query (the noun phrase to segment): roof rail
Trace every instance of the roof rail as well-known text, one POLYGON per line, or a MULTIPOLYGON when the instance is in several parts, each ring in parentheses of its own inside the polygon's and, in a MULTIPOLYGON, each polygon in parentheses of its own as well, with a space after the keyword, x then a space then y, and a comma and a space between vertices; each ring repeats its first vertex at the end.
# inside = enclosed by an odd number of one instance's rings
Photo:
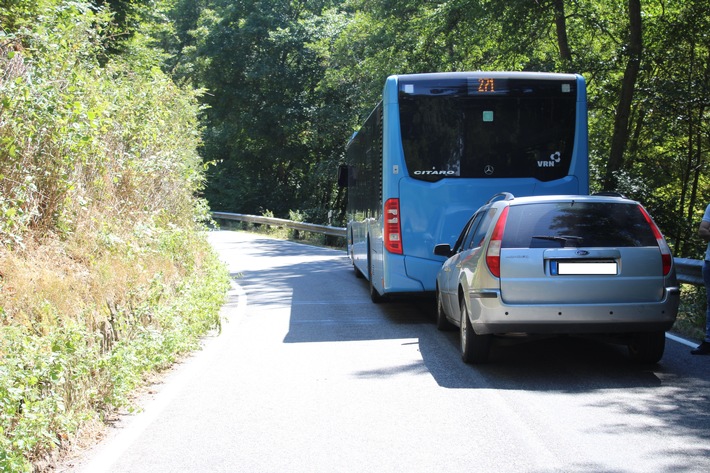
POLYGON ((625 198, 627 197, 623 194, 619 192, 613 191, 600 191, 602 192, 597 192, 591 195, 596 196, 601 196, 616 197, 625 198))
POLYGON ((515 196, 511 193, 507 192, 501 192, 503 193, 498 193, 491 197, 486 203, 487 204, 493 203, 494 202, 498 200, 508 201, 509 200, 513 200, 515 196))

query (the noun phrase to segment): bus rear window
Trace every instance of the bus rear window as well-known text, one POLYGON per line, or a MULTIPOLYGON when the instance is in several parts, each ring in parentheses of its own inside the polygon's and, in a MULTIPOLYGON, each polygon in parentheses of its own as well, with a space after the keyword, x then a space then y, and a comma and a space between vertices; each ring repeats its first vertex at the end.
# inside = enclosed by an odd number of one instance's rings
POLYGON ((480 178, 509 178, 532 177, 544 181, 556 180, 568 175, 573 150, 576 110, 576 87, 573 81, 509 81, 493 90, 486 84, 469 82, 402 84, 399 95, 401 135, 405 158, 410 177, 433 182, 447 177, 480 178))

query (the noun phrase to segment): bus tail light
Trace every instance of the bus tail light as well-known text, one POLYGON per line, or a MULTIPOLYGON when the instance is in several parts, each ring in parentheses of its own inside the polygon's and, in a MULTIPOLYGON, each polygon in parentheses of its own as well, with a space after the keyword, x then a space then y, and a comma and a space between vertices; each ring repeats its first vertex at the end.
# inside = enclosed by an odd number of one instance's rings
POLYGON ((672 265, 672 257, 670 249, 665 240, 660 230, 646 210, 642 206, 638 205, 645 219, 650 226, 653 232, 660 249, 662 258, 663 275, 666 276, 670 273, 672 265))
POLYGON ((500 278, 500 256, 503 233, 507 219, 508 211, 509 207, 505 207, 502 212, 495 226, 487 249, 486 258, 486 263, 490 271, 496 278, 500 278))
POLYGON ((384 241, 385 249, 391 253, 398 254, 403 254, 403 251, 401 237, 401 227, 399 199, 392 198, 386 201, 384 207, 384 241))

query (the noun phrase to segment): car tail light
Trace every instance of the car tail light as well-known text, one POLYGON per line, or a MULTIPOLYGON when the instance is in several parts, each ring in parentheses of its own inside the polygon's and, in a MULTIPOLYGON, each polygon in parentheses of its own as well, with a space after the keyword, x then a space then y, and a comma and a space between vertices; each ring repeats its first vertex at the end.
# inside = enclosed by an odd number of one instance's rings
POLYGON ((663 274, 665 276, 669 274, 672 266, 672 257, 671 252, 660 230, 646 210, 639 204, 639 208, 652 230, 659 246, 662 258, 663 274))
POLYGON ((496 277, 500 277, 500 256, 503 233, 507 218, 509 207, 505 207, 502 212, 494 228, 491 239, 488 246, 486 256, 486 263, 491 273, 496 277))
POLYGON ((392 198, 387 200, 384 207, 384 244, 387 251, 396 254, 402 254, 403 252, 401 237, 401 227, 399 199, 392 198))

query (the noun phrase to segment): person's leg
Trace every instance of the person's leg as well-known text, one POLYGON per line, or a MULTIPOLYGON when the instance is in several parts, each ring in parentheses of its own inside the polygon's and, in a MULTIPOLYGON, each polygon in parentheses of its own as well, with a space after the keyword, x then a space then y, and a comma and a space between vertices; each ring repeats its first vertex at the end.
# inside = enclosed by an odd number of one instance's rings
POLYGON ((706 312, 706 328, 704 341, 695 349, 691 350, 691 354, 696 355, 710 355, 710 261, 705 261, 702 270, 703 279, 706 290, 707 307, 706 312))

